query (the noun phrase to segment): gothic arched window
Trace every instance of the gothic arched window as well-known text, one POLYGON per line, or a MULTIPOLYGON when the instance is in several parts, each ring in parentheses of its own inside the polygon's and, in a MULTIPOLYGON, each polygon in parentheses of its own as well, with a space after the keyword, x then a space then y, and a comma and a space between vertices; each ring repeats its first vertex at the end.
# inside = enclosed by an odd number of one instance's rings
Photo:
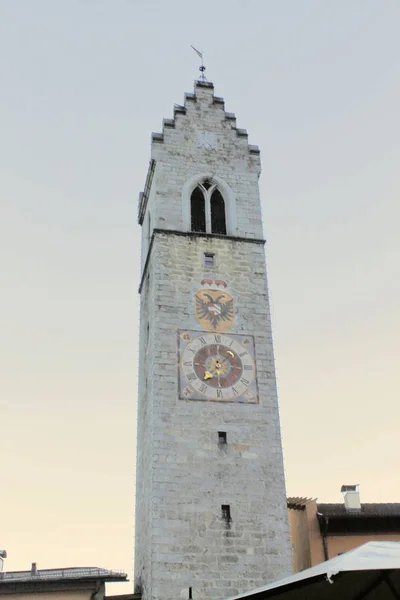
POLYGON ((223 197, 216 185, 211 183, 208 179, 197 185, 193 191, 190 198, 191 206, 191 231, 196 232, 213 233, 226 235, 227 231, 226 222, 225 202, 223 197))
POLYGON ((195 232, 206 232, 206 225, 205 202, 205 198, 203 192, 199 186, 194 189, 191 195, 191 230, 195 232))
POLYGON ((226 228, 225 205, 224 200, 221 194, 217 188, 212 193, 210 201, 211 213, 211 232, 213 233, 222 234, 226 235, 226 228))

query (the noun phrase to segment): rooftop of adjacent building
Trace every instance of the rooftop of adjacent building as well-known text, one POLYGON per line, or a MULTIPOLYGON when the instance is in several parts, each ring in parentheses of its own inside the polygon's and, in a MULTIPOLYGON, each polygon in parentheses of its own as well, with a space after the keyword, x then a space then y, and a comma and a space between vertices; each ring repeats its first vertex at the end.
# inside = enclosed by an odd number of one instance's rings
POLYGON ((308 513, 307 519, 317 519, 321 535, 347 535, 398 534, 400 530, 400 503, 361 503, 359 485, 343 485, 341 489, 344 501, 343 503, 320 503, 315 499, 304 497, 288 497, 287 504, 289 510, 304 511, 308 513))
POLYGON ((395 516, 400 518, 400 503, 361 503, 359 510, 349 511, 344 504, 338 503, 317 503, 318 512, 330 517, 341 516, 339 517, 354 518, 379 517, 395 516))
POLYGON ((360 503, 359 509, 349 510, 344 503, 318 503, 314 498, 300 497, 287 497, 287 505, 289 509, 298 510, 304 510, 307 504, 311 502, 316 502, 317 511, 328 517, 339 517, 356 518, 394 516, 400 516, 400 503, 360 503))
POLYGON ((106 582, 127 581, 127 576, 123 571, 106 569, 97 567, 77 567, 57 569, 47 569, 37 570, 33 562, 31 570, 21 571, 0 572, 0 584, 10 582, 31 582, 80 580, 81 581, 94 579, 106 582))
POLYGON ((350 550, 368 541, 393 541, 400 542, 400 502, 370 503, 361 503, 359 485, 343 485, 340 490, 343 496, 343 503, 318 502, 316 498, 304 497, 288 497, 287 502, 293 551, 293 567, 296 573, 342 553, 350 550))
MULTIPOLYGON (((121 570, 113 570, 97 567, 77 567, 46 569, 39 570, 36 563, 32 563, 30 570, 16 571, 3 571, 4 564, 3 559, 7 557, 6 551, 0 551, 0 596, 5 595, 25 593, 33 594, 44 593, 54 593, 57 597, 61 593, 85 593, 89 599, 95 593, 97 600, 104 600, 105 596, 105 584, 113 582, 128 582, 127 575, 121 570)), ((139 600, 135 598, 126 598, 120 595, 120 600, 139 600)), ((114 600, 119 597, 113 596, 114 600)))

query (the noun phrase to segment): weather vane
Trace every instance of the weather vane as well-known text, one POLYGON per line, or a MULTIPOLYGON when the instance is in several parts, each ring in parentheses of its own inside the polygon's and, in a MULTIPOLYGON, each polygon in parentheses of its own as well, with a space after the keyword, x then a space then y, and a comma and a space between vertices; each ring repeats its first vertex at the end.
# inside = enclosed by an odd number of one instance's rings
POLYGON ((201 74, 199 79, 202 81, 207 81, 207 79, 204 73, 206 69, 206 68, 203 63, 203 54, 199 51, 193 46, 191 44, 191 47, 201 59, 201 64, 199 68, 201 74))

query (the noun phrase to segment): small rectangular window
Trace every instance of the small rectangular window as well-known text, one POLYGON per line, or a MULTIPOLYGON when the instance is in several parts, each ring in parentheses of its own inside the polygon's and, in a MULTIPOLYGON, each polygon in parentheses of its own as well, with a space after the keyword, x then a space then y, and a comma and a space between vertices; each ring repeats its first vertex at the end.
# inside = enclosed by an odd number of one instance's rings
POLYGON ((221 507, 222 519, 226 521, 226 522, 230 522, 231 520, 230 505, 221 505, 221 507))
POLYGON ((225 432, 220 432, 222 431, 218 432, 218 443, 221 444, 227 444, 227 433, 225 432))
POLYGON ((206 268, 210 268, 214 267, 215 261, 215 255, 212 253, 204 253, 204 265, 206 268))

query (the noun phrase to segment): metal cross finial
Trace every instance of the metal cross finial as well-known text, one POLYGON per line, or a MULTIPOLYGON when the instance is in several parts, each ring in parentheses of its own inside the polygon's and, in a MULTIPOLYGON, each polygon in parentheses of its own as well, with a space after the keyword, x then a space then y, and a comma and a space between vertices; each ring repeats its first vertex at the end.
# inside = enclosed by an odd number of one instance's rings
POLYGON ((199 51, 193 46, 191 45, 192 48, 200 58, 201 60, 201 64, 199 68, 201 74, 199 79, 202 81, 207 81, 207 79, 204 73, 206 69, 206 68, 203 63, 203 54, 199 51))

